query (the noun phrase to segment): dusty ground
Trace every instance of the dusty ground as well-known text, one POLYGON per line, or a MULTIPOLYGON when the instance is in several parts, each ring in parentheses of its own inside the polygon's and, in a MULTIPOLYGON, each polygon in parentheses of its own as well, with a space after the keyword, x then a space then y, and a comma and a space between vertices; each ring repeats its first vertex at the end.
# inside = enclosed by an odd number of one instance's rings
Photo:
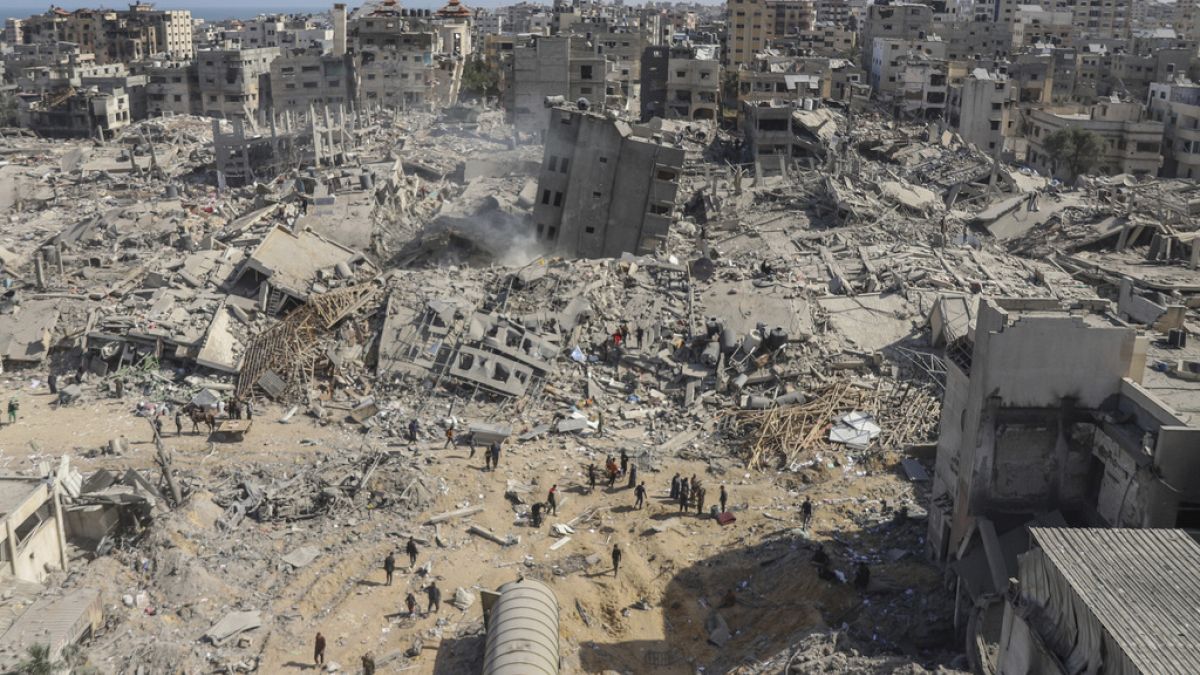
MULTIPOLYGON (((432 539, 433 528, 372 513, 328 522, 261 524, 246 520, 234 537, 279 556, 289 552, 289 536, 299 531, 317 534, 328 552, 303 570, 274 573, 260 588, 235 588, 221 576, 237 579, 237 570, 220 567, 211 575, 162 578, 148 586, 163 606, 192 595, 195 602, 250 604, 278 619, 247 636, 262 648, 259 672, 284 673, 311 670, 311 640, 318 629, 328 637, 328 658, 354 671, 365 651, 380 657, 405 651, 416 636, 424 639, 423 655, 412 661, 396 657, 380 672, 455 673, 479 669, 483 644, 479 602, 463 613, 449 604, 456 588, 494 588, 523 574, 547 580, 558 594, 565 672, 693 673, 729 671, 775 654, 809 629, 846 624, 862 641, 928 664, 944 636, 937 627, 947 615, 936 572, 919 558, 923 522, 893 526, 879 499, 893 505, 916 498, 913 487, 887 463, 864 475, 835 466, 825 481, 806 485, 797 474, 748 473, 731 460, 708 462, 662 458, 658 472, 641 471, 651 495, 647 508, 635 511, 632 488, 584 490, 583 466, 620 450, 616 437, 580 440, 555 436, 534 443, 506 445, 499 472, 484 472, 481 453, 469 460, 467 447, 444 450, 434 441, 413 452, 427 473, 444 479, 446 487, 423 516, 481 502, 487 509, 470 520, 498 533, 520 535, 520 544, 505 548, 466 533, 461 520, 443 524, 439 530, 448 547, 423 549, 417 565, 430 561, 444 600, 438 615, 407 617, 402 600, 411 590, 425 609, 424 579, 408 571, 401 532, 417 532, 432 539), (809 560, 811 543, 799 529, 798 505, 807 494, 817 505, 812 537, 829 545, 836 567, 850 573, 852 552, 878 557, 888 550, 910 551, 899 562, 876 566, 869 594, 819 580, 809 560), (674 472, 700 476, 714 505, 719 484, 726 484, 738 522, 724 527, 665 502, 670 478, 674 472), (520 523, 504 494, 507 479, 537 484, 532 498, 541 498, 553 483, 563 496, 558 513, 537 530, 520 523), (718 610, 735 635, 722 649, 707 642, 706 618, 729 598, 733 603, 718 610), (553 552, 549 524, 569 521, 597 506, 596 515, 578 524, 570 543, 553 552), (401 567, 394 586, 385 586, 381 559, 394 547, 401 567), (626 552, 619 575, 613 576, 609 553, 614 542, 626 552), (594 553, 600 562, 588 566, 583 559, 594 553), (633 608, 642 599, 649 609, 633 608)), ((0 429, 0 469, 13 472, 66 452, 79 469, 151 467, 154 449, 146 421, 131 414, 138 396, 93 401, 53 410, 46 389, 8 376, 2 400, 18 392, 23 406, 17 424, 0 429), (121 434, 131 441, 127 456, 85 456, 121 434)), ((322 428, 305 416, 288 425, 278 423, 281 409, 262 406, 245 443, 209 445, 201 435, 167 436, 179 470, 202 476, 220 466, 263 464, 304 466, 337 449, 359 446, 362 435, 335 424, 322 428)), ((204 556, 195 533, 214 537, 213 522, 222 512, 201 492, 186 509, 184 527, 164 534, 183 555, 204 556)), ((106 598, 119 631, 163 630, 177 617, 161 611, 156 617, 106 598)), ((101 558, 83 572, 109 581, 107 592, 131 592, 148 585, 115 560, 101 558)), ((261 564, 273 569, 279 562, 268 558, 261 564)))

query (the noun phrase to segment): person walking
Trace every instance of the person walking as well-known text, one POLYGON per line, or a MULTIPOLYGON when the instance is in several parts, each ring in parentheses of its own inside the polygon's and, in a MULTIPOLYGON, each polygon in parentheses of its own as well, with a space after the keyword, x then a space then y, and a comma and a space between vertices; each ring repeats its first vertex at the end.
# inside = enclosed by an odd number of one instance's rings
POLYGON ((677 472, 672 479, 671 483, 670 494, 669 496, 671 500, 676 500, 678 498, 681 487, 681 481, 680 476, 677 472))
POLYGON ((870 572, 868 564, 864 561, 860 561, 857 567, 855 576, 853 582, 856 588, 860 591, 866 591, 870 583, 870 572))
POLYGON ((801 506, 802 524, 802 529, 807 532, 812 518, 813 510, 813 506, 810 499, 807 495, 801 506))
POLYGON ((614 488, 615 482, 618 475, 618 470, 616 464, 610 459, 608 469, 608 487, 610 490, 614 488))
POLYGON ((531 514, 532 526, 535 528, 540 528, 542 520, 542 511, 544 507, 543 503, 537 502, 531 506, 531 514))
POLYGON ((408 434, 410 442, 416 442, 419 429, 419 423, 415 418, 409 421, 408 428, 408 434))
POLYGON ((415 564, 419 553, 417 545, 414 539, 410 537, 407 542, 405 550, 410 560, 410 568, 415 568, 415 564))
POLYGON ((646 492, 645 483, 641 482, 635 489, 635 498, 636 496, 635 508, 640 510, 644 508, 644 503, 646 492))
POLYGON ((57 388, 57 384, 58 378, 56 374, 52 373, 47 377, 47 382, 51 395, 55 395, 58 393, 57 388))
POLYGON ((326 638, 318 631, 315 638, 314 649, 314 663, 319 666, 323 666, 325 662, 326 638))
POLYGON ((440 608, 441 592, 434 581, 426 590, 427 592, 429 606, 428 613, 437 613, 440 608))
POLYGON ((620 456, 620 471, 621 475, 626 475, 628 468, 629 458, 625 450, 622 448, 620 456))
POLYGON ((415 597, 410 591, 406 596, 405 601, 409 616, 415 616, 417 607, 417 602, 415 597))
POLYGON ((629 470, 629 477, 627 487, 632 488, 637 485, 637 464, 631 464, 629 470))
POLYGON ((495 443, 491 448, 492 460, 492 469, 494 470, 498 469, 500 459, 501 455, 501 446, 499 443, 495 443))
POLYGON ((244 404, 246 419, 249 421, 251 421, 253 417, 253 411, 251 399, 247 399, 244 404))
POLYGON ((683 512, 688 509, 689 499, 689 490, 687 481, 686 480, 681 483, 681 487, 679 495, 679 512, 683 512))
POLYGON ((636 327, 635 334, 637 341, 637 345, 640 350, 644 348, 643 336, 644 338, 644 330, 640 325, 636 327))
POLYGON ((596 468, 594 463, 588 465, 588 469, 587 469, 590 491, 594 492, 596 484, 596 468))
POLYGON ((622 552, 618 544, 614 544, 612 551, 613 574, 615 578, 618 573, 619 565, 622 558, 622 552))
POLYGON ((16 423, 19 409, 19 403, 17 397, 13 396, 9 400, 7 408, 8 416, 8 422, 10 425, 16 423))
POLYGON ((373 654, 368 652, 361 657, 363 675, 375 675, 376 670, 376 666, 373 654))
POLYGON ((697 489, 696 495, 697 515, 703 515, 706 494, 706 490, 702 487, 697 489))
POLYGON ((547 499, 547 503, 551 514, 557 515, 557 500, 556 496, 557 486, 555 483, 549 490, 547 499))
POLYGON ((446 442, 443 449, 449 448, 453 446, 455 442, 455 431, 453 426, 451 426, 446 428, 445 434, 446 442))
POLYGON ((393 552, 389 551, 388 555, 384 558, 384 568, 386 576, 386 585, 391 586, 393 582, 393 577, 395 569, 395 557, 393 552))
POLYGON ((163 424, 161 416, 155 416, 152 423, 153 424, 155 440, 162 438, 163 432, 163 424))
POLYGON ((174 416, 174 420, 177 432, 177 436, 181 436, 183 428, 182 415, 182 411, 176 411, 174 416))
POLYGON ((720 509, 722 513, 726 513, 726 506, 728 494, 727 493, 726 488, 723 484, 720 488, 719 495, 720 509))

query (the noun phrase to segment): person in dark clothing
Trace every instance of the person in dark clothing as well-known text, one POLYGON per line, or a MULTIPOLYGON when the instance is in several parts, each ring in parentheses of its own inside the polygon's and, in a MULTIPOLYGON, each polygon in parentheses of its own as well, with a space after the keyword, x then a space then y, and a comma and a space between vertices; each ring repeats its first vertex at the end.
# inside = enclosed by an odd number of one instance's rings
POLYGON ((638 347, 640 349, 644 347, 643 339, 644 335, 644 331, 642 327, 638 326, 635 331, 635 335, 637 339, 638 347))
POLYGON ((543 505, 542 503, 538 502, 532 505, 531 509, 532 527, 537 528, 541 527, 543 505))
POLYGON ((455 443, 455 431, 453 427, 448 427, 445 432, 446 442, 443 449, 452 447, 455 443))
POLYGON ((314 663, 319 666, 325 663, 326 638, 319 632, 315 636, 314 653, 314 663))
POLYGON ((728 494, 727 493, 726 488, 723 484, 720 488, 719 497, 720 509, 722 513, 726 512, 726 506, 728 494))
POLYGON ((819 566, 826 566, 830 564, 830 559, 823 547, 823 545, 818 545, 817 549, 813 552, 812 561, 819 566))
POLYGON ((428 612, 431 613, 437 613, 440 607, 441 593, 440 589, 436 585, 436 583, 431 583, 429 587, 426 588, 429 603, 428 612))
POLYGON ((156 439, 162 437, 163 425, 162 418, 158 416, 155 416, 153 423, 154 430, 156 439))
POLYGON ((501 449, 501 445, 499 441, 495 441, 487 448, 486 453, 489 457, 494 457, 498 459, 501 449))
POLYGON ((553 485, 548 492, 547 503, 551 514, 557 515, 557 498, 556 496, 557 486, 553 485))
POLYGON ((253 412, 252 403, 250 400, 246 400, 244 406, 247 421, 248 420, 252 420, 253 416, 253 412))
POLYGON ((489 471, 492 470, 492 452, 490 448, 484 452, 485 466, 485 470, 489 471))
POLYGON ((395 558, 393 552, 389 552, 384 561, 384 568, 386 575, 386 585, 391 586, 393 582, 393 577, 395 569, 395 558))
POLYGON ((375 675, 376 670, 376 666, 373 654, 369 652, 361 657, 363 675, 375 675))
POLYGON ((629 458, 625 450, 623 448, 620 455, 620 471, 621 475, 626 475, 628 467, 629 458))
POLYGON ((415 597, 411 592, 407 594, 405 601, 408 612, 410 616, 415 616, 417 606, 417 602, 415 597))
POLYGON ((57 388, 57 383, 58 379, 56 374, 49 374, 47 381, 50 393, 54 395, 58 393, 57 388))
POLYGON ((678 473, 672 478, 669 498, 673 500, 679 499, 678 498, 681 487, 681 480, 678 473))
POLYGON ((857 589, 864 592, 869 586, 870 582, 870 571, 867 562, 863 561, 858 564, 854 580, 854 584, 857 589))
POLYGON ((596 484, 596 468, 594 464, 589 464, 588 469, 588 476, 590 491, 594 492, 596 484))
POLYGON ((645 483, 641 482, 635 489, 635 498, 636 496, 635 508, 640 509, 644 508, 644 502, 646 495, 645 483))
POLYGON ((812 518, 813 508, 810 498, 806 496, 804 501, 801 506, 802 520, 802 530, 807 531, 812 518))
POLYGON ((628 482, 627 487, 632 488, 636 486, 637 482, 637 464, 630 465, 629 478, 628 482))
POLYGON ((499 443, 495 443, 491 448, 492 460, 492 466, 493 470, 498 469, 500 459, 501 455, 501 447, 499 443))
POLYGON ((687 480, 681 483, 681 487, 679 495, 679 512, 683 512, 688 509, 689 499, 689 490, 687 480))
POLYGON ((622 552, 618 544, 614 544, 612 552, 612 557, 614 578, 617 575, 622 556, 622 552))
POLYGON ((704 508, 706 494, 706 490, 703 488, 698 488, 696 492, 696 498, 697 514, 702 516, 704 508))
POLYGON ((415 419, 411 419, 408 425, 408 434, 410 442, 416 442, 419 430, 419 422, 415 419))
POLYGON ((177 436, 181 436, 183 427, 182 416, 182 411, 177 411, 174 416, 174 420, 177 432, 177 436))
POLYGON ((407 542, 405 550, 410 560, 410 568, 414 567, 419 553, 417 545, 414 539, 410 537, 407 542))

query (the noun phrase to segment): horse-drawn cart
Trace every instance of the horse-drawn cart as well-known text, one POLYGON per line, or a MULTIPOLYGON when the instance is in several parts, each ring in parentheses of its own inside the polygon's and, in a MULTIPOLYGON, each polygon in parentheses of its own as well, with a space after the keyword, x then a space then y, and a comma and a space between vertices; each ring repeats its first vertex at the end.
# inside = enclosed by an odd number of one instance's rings
POLYGON ((241 442, 251 427, 252 420, 246 419, 226 419, 219 422, 214 434, 218 440, 234 442, 241 442))

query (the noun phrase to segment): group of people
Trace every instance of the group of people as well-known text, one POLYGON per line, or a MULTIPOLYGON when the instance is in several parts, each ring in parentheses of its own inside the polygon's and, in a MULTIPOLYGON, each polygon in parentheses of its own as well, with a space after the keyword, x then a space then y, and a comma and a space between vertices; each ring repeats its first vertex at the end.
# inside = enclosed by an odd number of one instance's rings
MULTIPOLYGON (((694 473, 689 480, 677 473, 672 479, 670 490, 670 499, 678 502, 680 512, 687 512, 694 504, 697 514, 703 514, 707 495, 706 490, 694 473)), ((727 509, 728 492, 723 484, 719 492, 720 513, 724 513, 727 509)))
MULTIPOLYGON (((428 600, 427 613, 436 614, 440 610, 441 591, 434 580, 424 590, 428 600)), ((321 632, 317 632, 314 645, 314 663, 319 667, 325 665, 326 639, 321 632)), ((387 586, 392 586, 396 567, 396 556, 394 551, 389 551, 383 562, 387 586)), ((405 546, 405 552, 409 559, 410 571, 416 571, 416 564, 420 551, 414 538, 410 536, 405 546)), ((370 675, 375 672, 375 665, 374 656, 370 651, 361 657, 363 674, 370 675)), ((418 604, 415 595, 411 591, 406 594, 405 600, 408 616, 413 617, 417 616, 418 604)))

